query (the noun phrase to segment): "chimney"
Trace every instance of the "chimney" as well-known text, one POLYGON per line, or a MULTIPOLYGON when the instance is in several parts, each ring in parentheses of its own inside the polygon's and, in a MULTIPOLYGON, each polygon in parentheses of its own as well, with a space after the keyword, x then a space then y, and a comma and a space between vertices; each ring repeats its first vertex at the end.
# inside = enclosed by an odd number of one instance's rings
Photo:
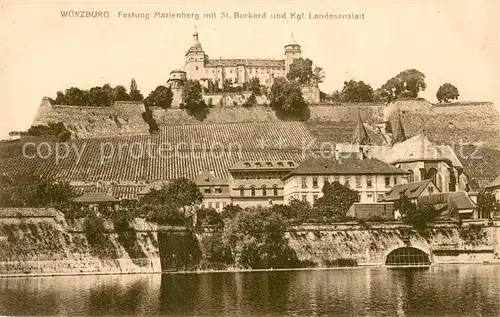
POLYGON ((359 147, 358 152, 358 158, 361 160, 363 160, 363 147, 359 147))

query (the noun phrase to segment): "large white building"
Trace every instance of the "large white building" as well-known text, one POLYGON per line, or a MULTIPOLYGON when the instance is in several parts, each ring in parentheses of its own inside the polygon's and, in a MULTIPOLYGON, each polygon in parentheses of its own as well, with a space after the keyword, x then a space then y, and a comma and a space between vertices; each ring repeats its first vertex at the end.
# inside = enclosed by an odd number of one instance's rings
POLYGON ((203 49, 196 30, 193 34, 193 40, 185 55, 185 62, 184 71, 188 80, 198 80, 202 85, 207 86, 209 81, 221 87, 226 80, 231 80, 232 84, 236 85, 244 83, 255 77, 259 78, 261 84, 265 86, 271 86, 275 78, 282 77, 286 77, 290 65, 296 59, 301 57, 301 46, 292 37, 290 41, 284 48, 284 59, 265 58, 261 59, 240 58, 238 59, 211 59, 203 49))

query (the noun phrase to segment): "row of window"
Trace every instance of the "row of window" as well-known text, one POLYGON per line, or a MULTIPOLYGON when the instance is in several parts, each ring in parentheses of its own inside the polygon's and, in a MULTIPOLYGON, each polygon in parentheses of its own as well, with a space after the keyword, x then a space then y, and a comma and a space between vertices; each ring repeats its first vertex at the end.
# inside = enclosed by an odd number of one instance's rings
MULTIPOLYGON (((261 196, 266 196, 268 195, 268 191, 267 187, 265 185, 260 188, 261 192, 261 196)), ((270 191, 272 190, 272 195, 274 196, 278 196, 278 188, 277 186, 273 186, 273 188, 268 190, 270 191)), ((251 186, 250 189, 250 196, 256 196, 256 190, 255 186, 251 186)), ((240 186, 239 188, 240 196, 245 196, 245 190, 244 186, 240 186)))
POLYGON ((213 208, 218 209, 222 207, 223 209, 228 203, 224 201, 225 202, 210 202, 201 204, 201 208, 206 208, 210 209, 213 208))
POLYGON ((209 187, 206 187, 203 189, 203 193, 208 194, 214 193, 218 194, 222 194, 222 188, 218 187, 214 188, 213 189, 209 187))
MULTIPOLYGON (((332 181, 332 177, 328 178, 326 175, 324 178, 323 176, 324 182, 323 186, 324 185, 330 180, 330 181, 339 182, 340 184, 340 176, 335 176, 332 181)), ((373 187, 373 183, 372 178, 371 176, 367 176, 366 179, 366 187, 371 188, 369 187, 373 187)), ((357 188, 363 187, 362 186, 361 181, 361 177, 356 175, 355 180, 355 184, 357 188)), ((318 177, 313 177, 312 180, 312 187, 314 188, 318 188, 319 186, 318 181, 318 177)), ((307 177, 302 177, 301 180, 301 187, 303 188, 307 188, 307 177)), ((387 176, 384 181, 386 187, 390 187, 391 185, 391 177, 387 176)), ((346 186, 350 186, 350 183, 349 178, 351 177, 346 177, 344 183, 346 186)), ((397 183, 397 177, 393 177, 393 184, 396 185, 397 183)))
MULTIPOLYGON (((374 193, 367 193, 367 201, 373 201, 374 195, 374 193)), ((319 195, 318 194, 314 194, 313 197, 313 204, 316 204, 318 199, 319 199, 319 195)), ((377 197, 377 201, 382 201, 384 198, 384 194, 378 194, 377 197)), ((301 197, 301 199, 303 202, 307 202, 307 194, 303 194, 301 197)), ((359 203, 362 199, 361 194, 358 194, 358 198, 357 200, 359 203)))

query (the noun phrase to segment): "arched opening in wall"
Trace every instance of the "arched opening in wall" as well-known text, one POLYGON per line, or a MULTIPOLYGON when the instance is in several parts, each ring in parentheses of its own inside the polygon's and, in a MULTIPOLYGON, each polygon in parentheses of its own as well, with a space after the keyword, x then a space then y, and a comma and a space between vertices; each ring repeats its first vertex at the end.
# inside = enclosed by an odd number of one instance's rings
POLYGON ((395 266, 401 266, 424 265, 431 265, 430 259, 428 254, 421 250, 416 248, 410 247, 403 247, 394 250, 387 255, 385 263, 386 265, 395 266))
POLYGON ((414 182, 414 174, 412 170, 408 170, 408 181, 409 183, 414 182))
POLYGON ((431 179, 432 180, 434 184, 438 185, 437 178, 437 174, 438 174, 436 169, 434 168, 430 168, 427 172, 427 179, 431 179))

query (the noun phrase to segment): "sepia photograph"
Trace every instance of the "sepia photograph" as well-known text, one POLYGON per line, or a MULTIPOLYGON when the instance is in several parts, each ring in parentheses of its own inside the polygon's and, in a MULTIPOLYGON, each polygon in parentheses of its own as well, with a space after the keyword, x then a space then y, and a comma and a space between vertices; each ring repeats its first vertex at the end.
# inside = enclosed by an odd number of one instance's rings
POLYGON ((500 316, 500 24, 497 18, 500 2, 492 1, 230 1, 0 1, 0 240, 0 316, 303 316, 500 316))

